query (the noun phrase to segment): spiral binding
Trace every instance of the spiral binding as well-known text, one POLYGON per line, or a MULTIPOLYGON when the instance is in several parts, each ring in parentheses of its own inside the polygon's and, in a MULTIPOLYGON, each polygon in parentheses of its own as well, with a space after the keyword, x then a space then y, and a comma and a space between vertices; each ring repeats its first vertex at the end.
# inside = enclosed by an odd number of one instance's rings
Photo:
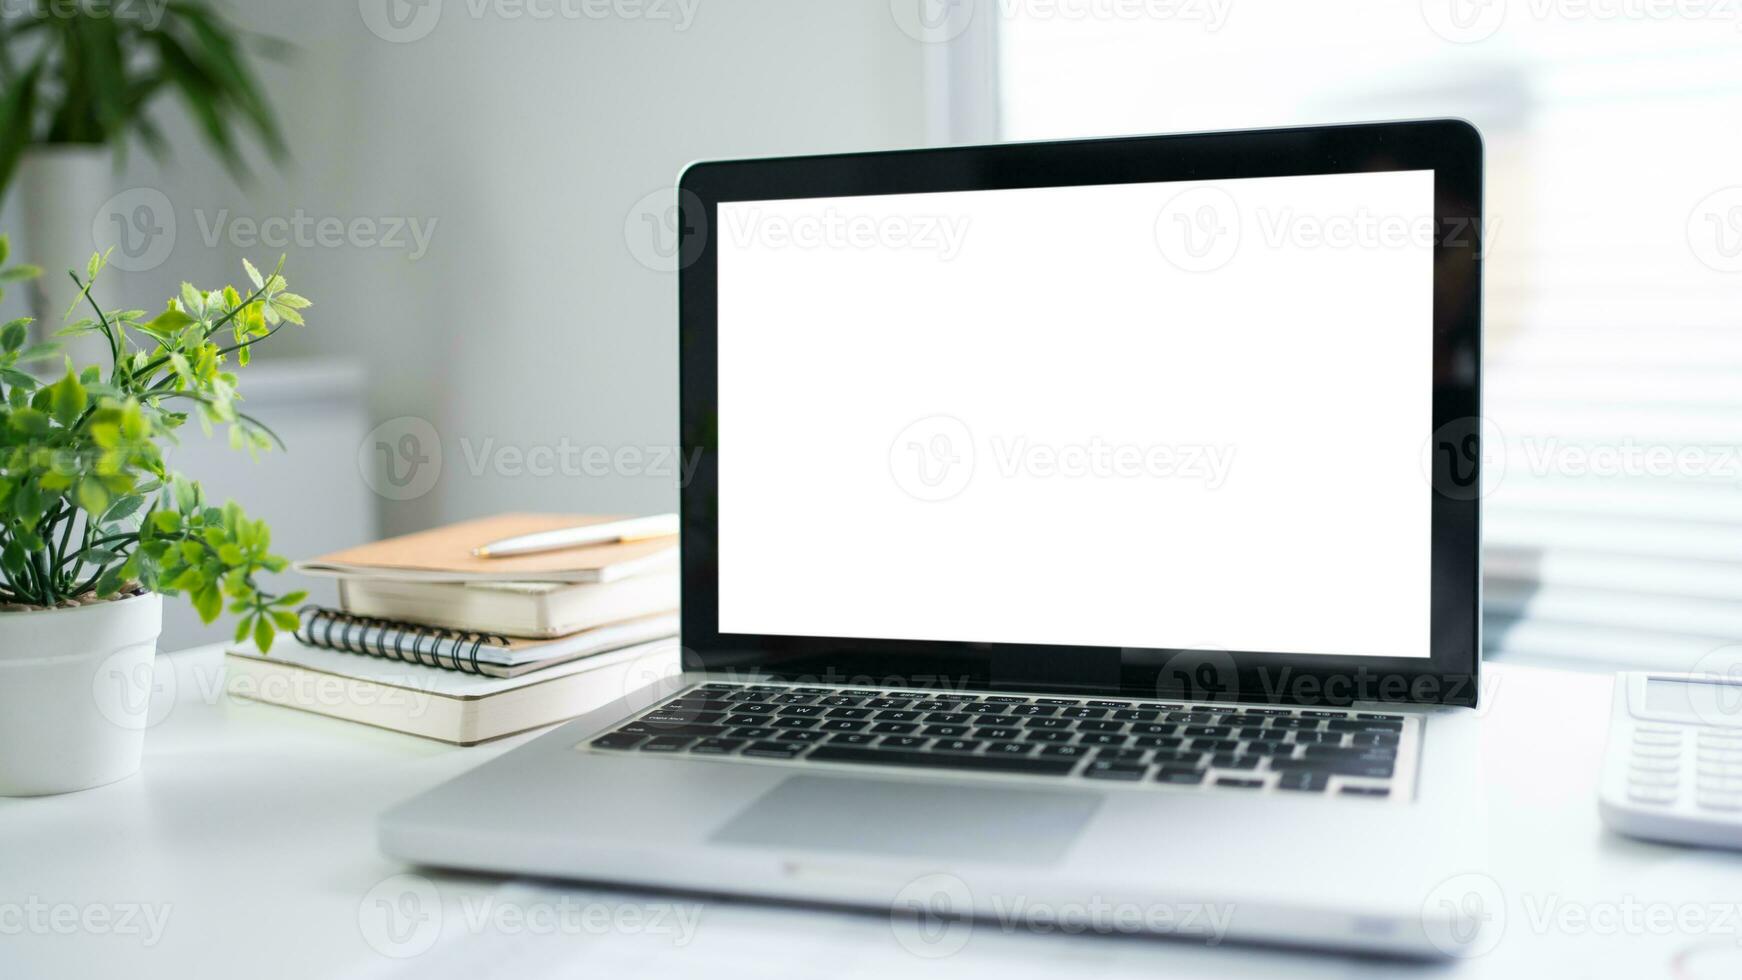
POLYGON ((313 605, 305 605, 297 611, 299 622, 295 635, 298 640, 308 645, 474 674, 484 674, 477 655, 486 644, 508 645, 509 640, 500 634, 466 631, 356 615, 313 605), (372 642, 364 642, 370 627, 376 630, 372 642))

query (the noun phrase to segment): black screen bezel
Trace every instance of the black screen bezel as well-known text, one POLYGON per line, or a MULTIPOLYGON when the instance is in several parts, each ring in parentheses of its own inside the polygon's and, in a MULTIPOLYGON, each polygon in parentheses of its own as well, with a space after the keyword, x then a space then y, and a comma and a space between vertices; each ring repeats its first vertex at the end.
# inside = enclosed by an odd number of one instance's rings
MULTIPOLYGON (((1481 333, 1482 142, 1475 128, 1460 120, 1428 120, 1283 129, 1104 139, 695 163, 680 178, 680 442, 693 471, 682 491, 682 626, 686 669, 759 673, 776 678, 976 689, 993 688, 1326 704, 1365 700, 1474 705, 1480 649, 1480 493, 1471 491, 1471 472, 1434 472, 1432 495, 1430 656, 1425 658, 1156 649, 728 634, 718 633, 716 268, 717 208, 721 202, 1077 185, 1416 170, 1435 173, 1433 432, 1422 432, 1423 443, 1452 431, 1479 440, 1481 333), (1200 687, 1190 674, 1215 673, 1214 687, 1200 687)), ((1304 479, 1333 477, 1336 461, 1326 458, 1326 473, 1304 479)))

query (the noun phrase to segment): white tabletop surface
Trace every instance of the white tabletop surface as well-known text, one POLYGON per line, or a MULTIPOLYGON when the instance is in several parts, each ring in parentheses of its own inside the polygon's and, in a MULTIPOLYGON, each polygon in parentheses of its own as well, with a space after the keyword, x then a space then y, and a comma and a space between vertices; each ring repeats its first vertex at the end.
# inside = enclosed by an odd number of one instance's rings
MULTIPOLYGON (((529 736, 463 749, 224 696, 219 648, 199 648, 160 659, 160 697, 140 774, 107 787, 58 797, 0 800, 0 977, 111 977, 523 977, 952 976, 1339 977, 1370 976, 1742 977, 1742 856, 1630 841, 1605 832, 1596 814, 1595 789, 1608 715, 1610 676, 1508 664, 1486 666, 1482 761, 1491 816, 1492 881, 1504 904, 1490 925, 1493 949, 1448 967, 1406 965, 1330 955, 1139 939, 1012 933, 988 924, 921 938, 889 917, 443 874, 402 867, 376 851, 372 821, 384 808, 511 748, 529 736)), ((1359 840, 1327 842, 1359 854, 1359 840)))

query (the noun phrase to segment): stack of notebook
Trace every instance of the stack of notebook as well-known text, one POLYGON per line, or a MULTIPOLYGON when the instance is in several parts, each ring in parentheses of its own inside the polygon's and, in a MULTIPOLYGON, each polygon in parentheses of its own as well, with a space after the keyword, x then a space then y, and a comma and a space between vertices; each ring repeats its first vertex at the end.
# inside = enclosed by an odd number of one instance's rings
POLYGON ((676 536, 584 546, 509 557, 476 557, 472 550, 505 538, 615 520, 606 516, 511 514, 462 523, 357 547, 295 564, 300 572, 339 579, 340 608, 306 607, 294 640, 276 645, 269 654, 243 646, 229 652, 229 688, 238 695, 465 744, 540 726, 582 713, 627 693, 637 676, 642 684, 677 670, 678 581, 676 536), (321 679, 342 678, 339 696, 314 697, 321 679))

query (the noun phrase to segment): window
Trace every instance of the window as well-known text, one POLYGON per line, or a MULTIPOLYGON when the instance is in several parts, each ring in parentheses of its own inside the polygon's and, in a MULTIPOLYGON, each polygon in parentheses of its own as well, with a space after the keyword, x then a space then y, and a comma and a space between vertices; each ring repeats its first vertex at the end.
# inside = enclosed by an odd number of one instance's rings
POLYGON ((996 39, 999 85, 979 117, 997 120, 999 138, 1021 140, 1452 115, 1476 122, 1487 142, 1486 421, 1505 446, 1485 508, 1488 652, 1513 651, 1692 670, 1701 658, 1742 640, 1742 153, 1742 23, 1730 5, 1616 0, 1456 0, 1328 5, 1269 0, 980 0, 996 39))

